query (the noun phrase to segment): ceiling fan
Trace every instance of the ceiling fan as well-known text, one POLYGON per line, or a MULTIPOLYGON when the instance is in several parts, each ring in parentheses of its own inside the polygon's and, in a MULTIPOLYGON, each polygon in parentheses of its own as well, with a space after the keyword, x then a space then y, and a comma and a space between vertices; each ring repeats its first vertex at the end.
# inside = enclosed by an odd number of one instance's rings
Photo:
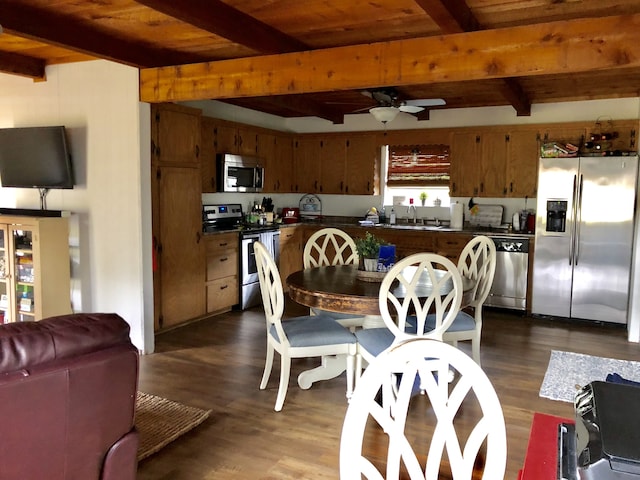
POLYGON ((438 98, 401 100, 395 88, 389 87, 385 88, 372 90, 365 90, 361 91, 362 94, 371 98, 377 102, 376 106, 363 108, 359 111, 367 110, 379 121, 385 123, 392 120, 401 112, 413 114, 423 111, 425 107, 440 106, 446 104, 445 100, 438 98))

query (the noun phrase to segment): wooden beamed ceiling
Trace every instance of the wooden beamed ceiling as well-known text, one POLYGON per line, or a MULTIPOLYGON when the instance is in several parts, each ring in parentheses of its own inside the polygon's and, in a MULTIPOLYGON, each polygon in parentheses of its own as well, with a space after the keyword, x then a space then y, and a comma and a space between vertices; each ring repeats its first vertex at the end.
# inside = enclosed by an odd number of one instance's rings
MULTIPOLYGON (((400 100, 443 98, 447 105, 433 109, 502 105, 511 105, 517 115, 530 115, 532 103, 639 96, 640 66, 635 49, 639 37, 640 2, 631 0, 583 0, 577 3, 553 0, 537 3, 502 0, 378 0, 377 4, 347 3, 337 0, 310 0, 306 2, 245 0, 100 0, 3 0, 0 4, 0 71, 44 81, 47 65, 100 58, 140 68, 140 100, 154 102, 217 99, 283 117, 318 116, 340 124, 345 114, 364 112, 376 103, 362 91, 394 86, 400 100)), ((428 109, 415 116, 428 120, 428 109)))

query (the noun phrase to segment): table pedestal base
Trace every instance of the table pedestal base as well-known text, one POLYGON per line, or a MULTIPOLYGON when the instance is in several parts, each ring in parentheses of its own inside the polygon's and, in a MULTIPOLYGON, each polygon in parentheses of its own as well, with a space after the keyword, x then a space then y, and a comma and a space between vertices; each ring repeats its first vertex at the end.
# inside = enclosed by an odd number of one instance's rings
MULTIPOLYGON (((300 388, 305 390, 310 388, 312 384, 318 381, 332 379, 337 377, 347 370, 347 365, 350 359, 353 364, 353 357, 343 354, 344 355, 327 356, 323 356, 321 365, 313 369, 305 371, 299 374, 298 379, 298 384, 300 388)), ((352 372, 347 371, 347 398, 351 397, 353 386, 353 365, 348 369, 352 372)))

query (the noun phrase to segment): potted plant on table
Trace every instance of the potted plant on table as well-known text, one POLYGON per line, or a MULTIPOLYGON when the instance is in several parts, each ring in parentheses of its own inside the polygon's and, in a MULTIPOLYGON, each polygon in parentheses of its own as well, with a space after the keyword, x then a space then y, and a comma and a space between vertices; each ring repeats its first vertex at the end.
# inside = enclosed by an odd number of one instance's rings
POLYGON ((356 238, 355 242, 356 244, 356 248, 360 258, 363 261, 364 271, 377 271, 378 258, 381 244, 384 243, 368 231, 363 238, 356 238))
POLYGON ((428 196, 426 192, 424 191, 420 193, 419 197, 421 201, 422 206, 425 206, 425 202, 428 196))

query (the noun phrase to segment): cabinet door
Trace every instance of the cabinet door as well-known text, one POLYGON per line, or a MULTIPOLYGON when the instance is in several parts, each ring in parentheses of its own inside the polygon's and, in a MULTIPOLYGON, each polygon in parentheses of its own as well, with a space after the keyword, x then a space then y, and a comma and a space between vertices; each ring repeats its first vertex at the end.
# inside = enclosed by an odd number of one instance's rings
POLYGON ((507 197, 523 198, 524 197, 536 197, 537 193, 538 162, 539 158, 539 147, 538 143, 537 132, 533 131, 519 131, 509 133, 509 151, 507 165, 507 197))
POLYGON ((198 169, 190 168, 158 167, 157 173, 158 189, 158 227, 160 247, 159 269, 160 309, 158 321, 159 328, 168 328, 205 314, 204 284, 205 280, 205 267, 201 227, 201 211, 200 174, 198 169))
POLYGON ((152 117, 155 127, 152 133, 154 142, 154 154, 156 161, 164 163, 172 163, 196 166, 199 162, 200 136, 200 123, 201 119, 200 110, 180 106, 159 104, 152 106, 152 117))
POLYGON ((296 182, 295 183, 295 191, 302 193, 320 193, 321 169, 321 148, 322 140, 316 137, 301 137, 296 142, 296 146, 294 151, 295 173, 296 182))
POLYGON ((257 132, 249 127, 245 128, 237 128, 236 139, 237 153, 241 155, 253 156, 257 156, 258 142, 258 136, 257 132))
POLYGON ((275 149, 276 151, 275 141, 276 137, 272 134, 260 133, 257 138, 257 155, 261 160, 265 169, 264 178, 264 184, 263 193, 276 192, 276 186, 275 179, 273 174, 277 167, 275 159, 275 149))
POLYGON ((281 229, 280 238, 280 247, 279 270, 284 290, 288 291, 286 283, 286 279, 290 274, 303 268, 302 255, 302 246, 303 230, 299 227, 289 227, 281 229))
POLYGON ((506 194, 506 170, 508 146, 508 134, 501 132, 490 132, 482 134, 481 141, 481 157, 478 181, 479 190, 478 195, 482 197, 504 197, 506 194))
POLYGON ((380 179, 380 149, 376 144, 374 136, 357 136, 352 136, 347 140, 346 155, 346 184, 345 193, 356 195, 368 195, 377 194, 381 191, 379 185, 380 179))
POLYGON ((295 179, 294 175, 293 152, 293 141, 291 137, 287 136, 275 136, 275 151, 273 159, 269 164, 269 170, 266 174, 267 182, 270 182, 273 187, 272 191, 282 193, 289 193, 294 192, 294 185, 295 179))
POLYGON ((321 174, 322 176, 320 188, 320 193, 331 194, 341 194, 345 193, 346 163, 346 146, 344 137, 328 137, 323 140, 321 148, 321 174))
POLYGON ((34 254, 34 241, 37 237, 37 233, 35 233, 33 228, 27 228, 21 225, 11 225, 9 228, 10 238, 13 243, 13 258, 12 260, 14 269, 13 274, 14 279, 12 296, 13 302, 13 308, 11 312, 11 317, 16 321, 32 321, 36 319, 35 312, 36 307, 40 309, 41 305, 35 305, 35 296, 36 260, 34 254))
POLYGON ((473 133, 461 133, 457 132, 452 135, 451 151, 450 156, 451 161, 450 172, 450 195, 455 197, 468 196, 477 196, 479 192, 477 182, 481 140, 480 135, 473 133))
POLYGON ((204 116, 201 121, 201 149, 200 156, 201 166, 202 188, 203 193, 216 193, 216 166, 215 162, 216 156, 215 140, 216 138, 215 131, 216 125, 215 120, 204 116))
POLYGON ((237 154, 237 129, 238 128, 222 124, 218 124, 215 129, 215 147, 216 153, 228 153, 237 154))

